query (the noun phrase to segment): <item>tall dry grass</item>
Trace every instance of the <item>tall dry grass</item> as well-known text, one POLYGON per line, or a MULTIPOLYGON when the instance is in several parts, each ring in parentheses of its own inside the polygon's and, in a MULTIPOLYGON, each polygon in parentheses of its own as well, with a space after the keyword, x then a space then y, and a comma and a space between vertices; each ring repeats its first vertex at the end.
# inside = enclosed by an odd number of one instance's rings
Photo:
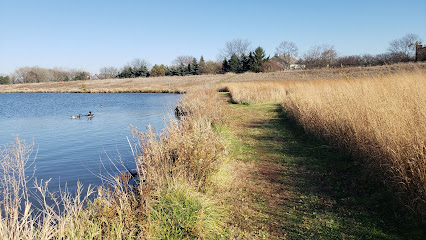
POLYGON ((408 206, 418 213, 425 214, 426 208, 426 72, 416 69, 410 72, 402 71, 397 74, 378 74, 373 77, 355 78, 329 79, 306 81, 227 83, 222 86, 228 89, 234 102, 241 103, 247 103, 282 102, 283 109, 309 132, 332 143, 349 152, 374 173, 381 173, 381 178, 394 188, 408 206))
POLYGON ((246 82, 242 83, 240 82, 223 84, 221 90, 229 91, 231 98, 232 102, 237 103, 249 104, 250 103, 259 103, 281 101, 286 95, 291 85, 293 85, 295 81, 264 81, 260 82, 246 82))
POLYGON ((351 80, 321 81, 304 82, 293 86, 290 92, 285 98, 282 105, 285 111, 304 127, 306 131, 310 132, 333 143, 350 152, 358 159, 362 161, 369 170, 381 172, 384 180, 393 187, 414 211, 425 214, 426 206, 426 74, 421 72, 409 73, 405 72, 389 76, 351 80))
POLYGON ((34 159, 33 145, 17 138, 15 142, 2 148, 0 154, 0 173, 1 177, 0 184, 1 197, 0 218, 0 239, 122 239, 130 237, 144 237, 144 227, 147 220, 141 217, 138 211, 134 211, 138 203, 137 195, 129 191, 130 187, 124 179, 118 175, 111 179, 108 187, 99 187, 100 194, 94 196, 95 191, 89 185, 85 191, 80 183, 75 193, 71 193, 65 188, 59 192, 50 192, 48 188, 49 181, 38 180, 27 175, 34 159))

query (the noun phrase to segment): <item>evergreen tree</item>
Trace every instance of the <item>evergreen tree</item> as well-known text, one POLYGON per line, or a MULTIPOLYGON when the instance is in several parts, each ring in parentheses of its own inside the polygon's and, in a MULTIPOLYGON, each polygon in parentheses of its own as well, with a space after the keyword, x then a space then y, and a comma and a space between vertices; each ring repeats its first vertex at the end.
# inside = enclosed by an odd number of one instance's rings
POLYGON ((230 70, 229 64, 226 58, 225 58, 222 63, 222 72, 225 73, 229 72, 230 70))
POLYGON ((250 70, 250 62, 249 57, 248 57, 243 53, 240 58, 241 63, 241 67, 240 71, 241 73, 246 72, 250 70))
POLYGON ((178 76, 179 74, 178 68, 174 66, 171 67, 165 66, 165 75, 168 76, 178 76))
POLYGON ((188 74, 188 67, 187 67, 182 63, 181 63, 178 68, 178 75, 180 76, 184 76, 188 74))
POLYGON ((146 66, 141 66, 138 68, 134 68, 134 76, 137 77, 149 77, 149 72, 146 66))
POLYGON ((198 75, 199 73, 199 65, 196 59, 197 58, 193 58, 193 60, 191 64, 190 65, 190 69, 189 74, 194 75, 198 75))
POLYGON ((237 55, 235 54, 234 53, 231 57, 231 59, 229 61, 229 69, 231 72, 238 73, 240 69, 240 61, 237 55))
POLYGON ((201 56, 199 62, 199 69, 198 73, 199 75, 204 74, 206 74, 206 64, 204 59, 203 56, 201 56))
POLYGON ((252 71, 252 70, 254 67, 255 58, 254 57, 253 52, 250 52, 248 58, 248 62, 246 66, 248 69, 248 71, 252 71))
POLYGON ((124 68, 120 74, 118 74, 117 78, 128 78, 145 77, 149 77, 149 73, 150 74, 146 66, 144 65, 143 65, 139 67, 131 67, 129 66, 124 68))
POLYGON ((3 84, 10 84, 11 82, 9 76, 0 76, 0 85, 3 84))
POLYGON ((125 67, 122 71, 118 76, 118 78, 133 78, 136 76, 134 76, 132 67, 125 67))
POLYGON ((252 62, 250 70, 254 72, 260 72, 262 64, 268 60, 269 60, 269 56, 268 58, 265 58, 265 53, 263 49, 259 46, 260 47, 256 48, 253 54, 253 62, 252 62))
POLYGON ((188 63, 187 68, 187 73, 184 75, 191 74, 191 76, 193 71, 191 63, 188 63))

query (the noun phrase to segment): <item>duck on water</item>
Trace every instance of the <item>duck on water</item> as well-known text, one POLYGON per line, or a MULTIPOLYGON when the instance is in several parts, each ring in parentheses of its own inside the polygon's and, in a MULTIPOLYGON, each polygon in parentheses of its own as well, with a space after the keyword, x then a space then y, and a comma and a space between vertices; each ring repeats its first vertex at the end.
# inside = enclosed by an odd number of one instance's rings
MULTIPOLYGON (((93 118, 94 115, 93 114, 90 110, 89 113, 83 116, 87 116, 89 118, 93 118)), ((74 115, 70 117, 73 119, 80 118, 82 116, 81 112, 79 115, 74 115)))

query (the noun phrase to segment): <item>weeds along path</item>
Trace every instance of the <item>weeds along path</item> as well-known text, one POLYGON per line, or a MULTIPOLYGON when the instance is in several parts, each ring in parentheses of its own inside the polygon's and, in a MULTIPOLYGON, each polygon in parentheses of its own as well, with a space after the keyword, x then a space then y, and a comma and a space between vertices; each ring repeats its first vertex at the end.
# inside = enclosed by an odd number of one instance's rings
POLYGON ((231 157, 245 163, 239 170, 243 179, 238 186, 240 194, 234 201, 234 225, 246 232, 251 232, 250 237, 255 238, 280 239, 425 239, 425 226, 408 217, 392 199, 392 195, 380 184, 374 182, 361 172, 359 167, 334 148, 308 135, 284 114, 279 104, 230 104, 230 130, 234 137, 232 144, 231 157))

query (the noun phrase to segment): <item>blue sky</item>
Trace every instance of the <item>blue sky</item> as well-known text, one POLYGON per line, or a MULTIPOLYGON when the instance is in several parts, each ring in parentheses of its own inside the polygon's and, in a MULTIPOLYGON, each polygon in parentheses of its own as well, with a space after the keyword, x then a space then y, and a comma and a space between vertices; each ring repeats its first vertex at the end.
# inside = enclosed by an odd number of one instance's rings
POLYGON ((386 52, 389 42, 411 32, 417 34, 426 42, 426 0, 348 1, 274 1, 270 0, 258 1, 246 0, 184 1, 147 1, 125 0, 120 1, 96 0, 51 1, 43 0, 0 0, 0 73, 9 74, 19 67, 36 65, 44 68, 62 67, 86 70, 93 74, 98 72, 101 67, 110 66, 121 67, 135 58, 142 58, 153 64, 170 64, 178 55, 191 55, 199 58, 202 54, 206 60, 216 60, 220 49, 224 48, 225 42, 236 38, 249 39, 253 48, 260 46, 264 48, 267 54, 272 56, 281 41, 292 41, 296 43, 301 54, 314 45, 325 44, 334 45, 339 54, 346 55, 370 53, 375 54, 386 52))

